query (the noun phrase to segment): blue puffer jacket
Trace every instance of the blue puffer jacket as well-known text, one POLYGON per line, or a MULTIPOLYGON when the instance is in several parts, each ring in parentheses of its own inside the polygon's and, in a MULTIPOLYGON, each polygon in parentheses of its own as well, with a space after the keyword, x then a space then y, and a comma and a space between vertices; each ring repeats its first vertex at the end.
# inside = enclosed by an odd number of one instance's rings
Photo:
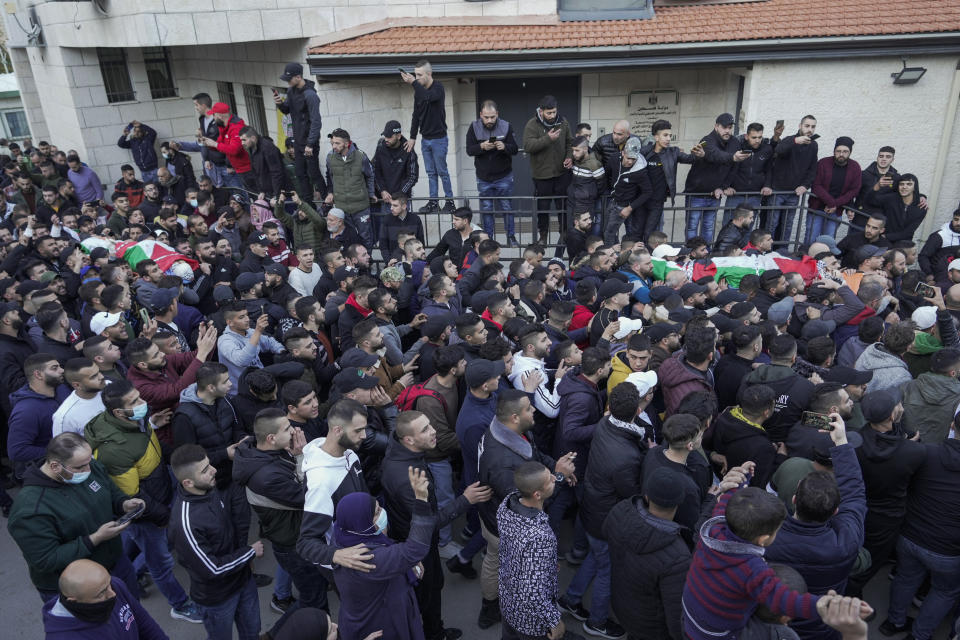
MULTIPOLYGON (((783 563, 797 570, 805 578, 809 593, 821 595, 832 589, 843 594, 847 580, 864 540, 864 520, 867 512, 866 493, 860 466, 853 445, 847 444, 830 448, 841 499, 837 513, 823 523, 800 521, 795 516, 786 519, 773 544, 766 549, 765 557, 769 563, 783 563)), ((839 640, 840 634, 828 627, 818 618, 798 620, 790 625, 803 639, 839 640)))
POLYGON ((605 391, 582 377, 580 367, 575 367, 568 372, 557 385, 557 391, 560 397, 557 435, 554 446, 554 458, 558 459, 570 451, 576 452, 575 465, 578 478, 583 477, 590 451, 590 445, 597 424, 603 416, 605 403, 605 391))

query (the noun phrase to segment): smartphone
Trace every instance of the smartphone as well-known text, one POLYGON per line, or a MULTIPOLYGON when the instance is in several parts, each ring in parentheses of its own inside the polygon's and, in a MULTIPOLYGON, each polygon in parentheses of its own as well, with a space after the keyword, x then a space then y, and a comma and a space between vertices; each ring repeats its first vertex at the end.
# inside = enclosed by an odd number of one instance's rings
POLYGON ((915 288, 915 293, 922 296, 926 298, 931 298, 935 297, 936 293, 934 287, 930 285, 923 282, 918 282, 915 288))
POLYGON ((279 95, 278 91, 274 88, 272 88, 272 92, 274 96, 278 96, 279 95))
POLYGON ((801 422, 803 425, 815 427, 818 429, 828 431, 833 431, 834 429, 829 415, 808 411, 804 411, 801 418, 801 422))
POLYGON ((127 512, 122 516, 116 520, 116 526, 121 526, 140 516, 145 510, 145 504, 141 504, 138 508, 131 511, 127 512))
POLYGON ((810 137, 811 141, 814 141, 820 138, 820 135, 818 134, 814 134, 810 137))
POLYGON ((775 127, 780 127, 784 126, 784 120, 782 119, 780 119, 776 121, 775 127))
POLYGON ((404 68, 398 67, 398 71, 401 73, 409 73, 403 69, 404 68))
POLYGON ((497 140, 496 136, 490 136, 488 140, 489 143, 495 143, 497 140))
POLYGON ((143 326, 149 325, 150 319, 148 312, 145 308, 141 308, 139 312, 140 316, 143 326))
POLYGON ((700 147, 704 148, 707 146, 707 142, 705 139, 703 142, 702 140, 699 144, 700 147))
POLYGON ((750 149, 741 149, 740 151, 741 153, 752 154, 754 153, 754 150, 750 149))

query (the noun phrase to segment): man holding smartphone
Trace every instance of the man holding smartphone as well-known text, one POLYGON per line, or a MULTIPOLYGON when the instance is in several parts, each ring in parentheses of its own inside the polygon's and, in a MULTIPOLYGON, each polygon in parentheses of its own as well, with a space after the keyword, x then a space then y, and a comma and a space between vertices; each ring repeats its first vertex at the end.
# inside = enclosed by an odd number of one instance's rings
POLYGON ((327 195, 327 187, 319 165, 319 143, 321 131, 320 99, 315 88, 315 82, 303 79, 303 65, 293 62, 287 64, 280 79, 288 83, 289 88, 285 96, 281 96, 274 88, 273 97, 279 111, 291 116, 293 127, 295 170, 298 183, 298 192, 302 200, 320 202, 327 195))
POLYGON ((788 241, 791 235, 795 214, 801 198, 812 186, 817 173, 818 151, 815 135, 817 120, 811 115, 807 115, 802 118, 797 134, 781 139, 774 152, 774 161, 770 185, 774 192, 772 204, 774 208, 768 221, 768 229, 773 235, 775 241, 788 241))

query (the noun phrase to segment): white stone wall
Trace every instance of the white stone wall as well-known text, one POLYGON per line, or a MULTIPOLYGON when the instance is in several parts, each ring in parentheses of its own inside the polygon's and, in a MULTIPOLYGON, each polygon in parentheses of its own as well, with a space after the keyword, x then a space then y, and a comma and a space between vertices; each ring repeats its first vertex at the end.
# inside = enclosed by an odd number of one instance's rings
MULTIPOLYGON (((469 3, 462 0, 121 0, 111 3, 110 16, 98 14, 90 2, 38 2, 34 0, 17 0, 18 18, 27 25, 27 5, 35 5, 48 46, 83 47, 95 42, 127 47, 168 46, 257 41, 274 39, 312 37, 320 38, 365 25, 380 28, 376 23, 388 20, 438 19, 471 17, 510 18, 521 16, 549 17, 556 14, 556 0, 491 0, 487 2, 469 3)), ((7 26, 15 46, 24 46, 23 33, 14 23, 7 26)))
POLYGON ((14 65, 14 70, 19 88, 22 102, 27 116, 34 142, 38 142, 42 139, 49 137, 49 131, 43 111, 40 106, 40 101, 37 84, 32 73, 26 49, 10 49, 11 60, 14 65))
POLYGON ((820 157, 832 154, 834 140, 841 135, 850 136, 855 142, 852 157, 864 168, 876 159, 877 149, 886 144, 897 149, 894 165, 899 171, 917 174, 921 189, 935 204, 930 225, 942 224, 956 207, 960 191, 955 179, 960 166, 960 123, 955 125, 953 140, 941 141, 951 83, 957 64, 956 56, 915 56, 908 59, 908 66, 926 66, 927 72, 916 85, 893 85, 890 74, 901 69, 902 63, 899 57, 883 57, 834 60, 786 62, 756 62, 750 75, 742 123, 758 121, 771 128, 777 119, 785 119, 787 134, 795 133, 801 117, 809 113, 818 118, 820 157), (937 155, 942 144, 949 144, 949 150, 942 186, 938 195, 931 192, 937 155))

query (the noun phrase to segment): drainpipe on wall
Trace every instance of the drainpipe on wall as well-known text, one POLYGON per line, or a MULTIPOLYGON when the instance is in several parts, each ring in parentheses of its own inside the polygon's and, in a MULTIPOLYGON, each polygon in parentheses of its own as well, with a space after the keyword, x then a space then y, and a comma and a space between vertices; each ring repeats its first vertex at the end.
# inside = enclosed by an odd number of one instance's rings
POLYGON ((925 239, 930 234, 939 201, 939 197, 949 145, 952 138, 957 109, 960 98, 960 61, 958 61, 951 84, 948 106, 939 143, 934 176, 928 199, 928 214, 923 221, 920 238, 925 239))

